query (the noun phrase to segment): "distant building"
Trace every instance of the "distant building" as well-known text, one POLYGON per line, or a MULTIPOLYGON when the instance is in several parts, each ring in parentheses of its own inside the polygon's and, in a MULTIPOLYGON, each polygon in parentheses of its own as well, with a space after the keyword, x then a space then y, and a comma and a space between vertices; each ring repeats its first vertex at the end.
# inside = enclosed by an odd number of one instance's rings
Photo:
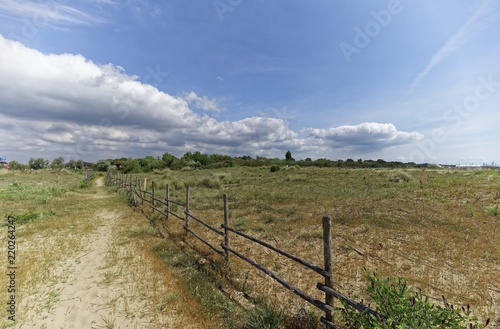
POLYGON ((8 163, 7 160, 7 158, 3 157, 0 156, 0 166, 6 169, 11 169, 11 168, 8 163))

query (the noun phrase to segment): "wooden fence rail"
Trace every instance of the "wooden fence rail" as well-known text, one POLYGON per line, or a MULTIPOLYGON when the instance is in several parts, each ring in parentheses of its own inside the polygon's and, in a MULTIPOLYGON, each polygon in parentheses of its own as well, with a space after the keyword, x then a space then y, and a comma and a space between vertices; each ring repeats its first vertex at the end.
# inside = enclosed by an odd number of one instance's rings
MULTIPOLYGON (((166 195, 164 199, 156 198, 155 183, 151 181, 151 191, 146 190, 147 186, 147 179, 144 180, 144 187, 141 188, 139 178, 133 179, 131 175, 127 180, 124 174, 108 172, 107 181, 107 186, 117 186, 117 191, 121 189, 129 191, 135 200, 140 199, 142 204, 149 203, 152 210, 161 214, 168 220, 171 215, 184 222, 183 229, 217 253, 225 258, 226 262, 230 263, 230 253, 265 273, 286 288, 326 314, 320 320, 327 328, 340 329, 334 323, 334 298, 340 300, 357 310, 372 315, 381 320, 387 320, 386 316, 361 303, 354 301, 333 288, 332 224, 330 216, 322 217, 323 231, 324 267, 317 266, 261 240, 257 239, 230 226, 229 221, 228 195, 223 195, 224 209, 224 220, 220 227, 223 231, 207 223, 190 212, 190 188, 186 187, 186 197, 185 202, 178 201, 170 199, 170 188, 166 184, 166 195), (306 268, 324 277, 325 283, 317 283, 316 288, 325 294, 324 302, 314 298, 285 280, 272 271, 254 260, 231 248, 230 241, 230 234, 235 234, 250 242, 258 244, 280 255, 292 260, 306 268), (219 244, 222 250, 195 231, 189 224, 190 218, 216 234, 224 238, 223 242, 219 244), (171 203, 184 208, 183 214, 176 213, 171 210, 171 203)), ((395 323, 394 328, 399 324, 395 323)), ((135 205, 139 204, 134 201, 135 205)))

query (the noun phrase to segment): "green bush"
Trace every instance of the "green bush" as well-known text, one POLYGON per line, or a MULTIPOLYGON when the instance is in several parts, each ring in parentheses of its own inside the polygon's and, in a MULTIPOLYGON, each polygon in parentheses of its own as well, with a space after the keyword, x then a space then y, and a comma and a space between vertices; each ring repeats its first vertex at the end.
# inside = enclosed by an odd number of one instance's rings
POLYGON ((467 329, 479 329, 484 327, 480 325, 477 319, 471 315, 468 304, 466 308, 455 308, 447 302, 443 296, 444 307, 435 304, 430 302, 427 296, 424 296, 421 290, 416 290, 409 286, 406 280, 399 278, 382 278, 374 273, 366 276, 370 283, 367 289, 370 298, 376 305, 376 311, 386 316, 386 320, 376 318, 375 316, 364 312, 359 312, 344 302, 341 314, 342 314, 344 323, 348 328, 357 329, 364 329, 375 328, 379 329, 406 328, 428 328, 467 329))
POLYGON ((280 169, 281 168, 277 165, 272 165, 270 169, 270 172, 278 172, 280 169))

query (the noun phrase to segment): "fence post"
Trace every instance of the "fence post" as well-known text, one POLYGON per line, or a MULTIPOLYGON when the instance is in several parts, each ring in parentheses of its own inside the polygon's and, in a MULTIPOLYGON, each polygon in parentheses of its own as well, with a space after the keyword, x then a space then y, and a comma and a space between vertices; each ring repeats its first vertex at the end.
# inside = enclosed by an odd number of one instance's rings
POLYGON ((135 190, 136 194, 137 192, 138 197, 140 197, 141 201, 141 206, 144 202, 143 200, 142 193, 140 184, 140 180, 139 177, 136 177, 135 190))
MULTIPOLYGON (((323 233, 324 255, 324 262, 325 270, 330 276, 325 278, 325 285, 333 290, 333 267, 332 244, 332 232, 331 234, 332 224, 331 217, 325 214, 322 219, 323 227, 323 233)), ((325 303, 333 308, 334 301, 334 297, 327 293, 325 295, 325 303)), ((333 311, 331 313, 326 311, 326 320, 333 322, 333 311)))
POLYGON ((169 203, 170 197, 170 191, 169 186, 170 185, 166 184, 166 197, 167 209, 166 218, 168 221, 169 217, 170 207, 170 201, 169 203))
POLYGON ((132 192, 132 182, 133 178, 131 174, 130 177, 130 182, 129 191, 132 192))
POLYGON ((186 224, 185 222, 186 227, 190 228, 189 227, 189 186, 187 186, 186 189, 186 198, 185 211, 186 215, 185 220, 186 224))
POLYGON ((155 184, 153 180, 152 182, 152 187, 151 200, 151 204, 152 210, 154 213, 154 209, 155 205, 154 203, 155 199, 155 184))
MULTIPOLYGON (((224 209, 224 226, 225 224, 224 231, 224 243, 227 248, 229 248, 230 239, 229 238, 229 231, 227 228, 229 225, 229 215, 228 206, 227 195, 225 194, 223 195, 224 209)), ((225 255, 225 260, 226 264, 229 264, 230 259, 229 255, 229 251, 225 248, 224 247, 225 255)))

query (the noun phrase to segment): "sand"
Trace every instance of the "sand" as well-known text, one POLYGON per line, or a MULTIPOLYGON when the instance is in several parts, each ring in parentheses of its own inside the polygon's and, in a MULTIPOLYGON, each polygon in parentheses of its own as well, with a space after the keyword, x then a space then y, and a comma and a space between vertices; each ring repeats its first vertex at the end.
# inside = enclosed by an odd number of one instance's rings
MULTIPOLYGON (((117 231, 122 229, 118 222, 120 213, 103 209, 97 211, 98 230, 80 238, 85 240, 86 249, 59 261, 51 268, 50 279, 42 282, 34 289, 35 293, 30 294, 21 300, 18 312, 26 312, 22 322, 17 322, 15 328, 81 329, 86 328, 179 328, 184 319, 180 319, 174 310, 153 313, 151 294, 156 293, 148 286, 155 281, 155 273, 148 273, 147 262, 131 244, 117 244, 117 231)), ((101 187, 93 198, 105 198, 110 196, 101 187)), ((163 287, 159 293, 169 296, 168 287, 163 287)), ((98 188, 104 184, 101 177, 97 182, 98 188)), ((45 241, 36 241, 42 246, 45 241)))

